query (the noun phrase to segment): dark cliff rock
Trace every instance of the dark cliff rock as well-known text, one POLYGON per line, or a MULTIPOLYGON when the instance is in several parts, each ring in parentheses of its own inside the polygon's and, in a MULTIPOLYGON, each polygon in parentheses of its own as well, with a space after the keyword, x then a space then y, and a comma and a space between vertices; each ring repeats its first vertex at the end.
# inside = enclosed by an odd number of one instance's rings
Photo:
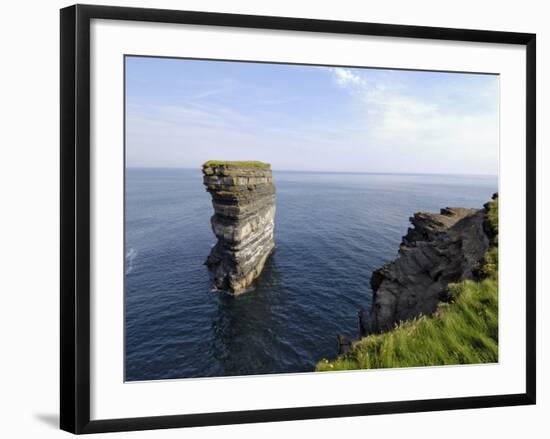
POLYGON ((210 161, 203 164, 204 183, 211 196, 215 214, 211 218, 212 229, 218 240, 207 259, 206 264, 213 275, 215 287, 231 294, 240 294, 261 274, 265 263, 274 248, 273 236, 275 209, 275 189, 272 179, 272 173, 269 165, 261 162, 224 162, 210 161))
POLYGON ((338 348, 338 355, 346 354, 347 353, 351 351, 352 347, 352 341, 347 337, 343 335, 339 335, 337 336, 338 348))
POLYGON ((371 309, 359 311, 361 335, 386 331, 399 322, 432 313, 436 310, 439 302, 447 300, 447 284, 475 278, 479 264, 489 247, 491 239, 486 223, 486 209, 444 208, 438 213, 416 213, 410 220, 413 226, 402 239, 397 258, 374 272, 371 278, 371 285, 373 292, 373 303, 371 309))

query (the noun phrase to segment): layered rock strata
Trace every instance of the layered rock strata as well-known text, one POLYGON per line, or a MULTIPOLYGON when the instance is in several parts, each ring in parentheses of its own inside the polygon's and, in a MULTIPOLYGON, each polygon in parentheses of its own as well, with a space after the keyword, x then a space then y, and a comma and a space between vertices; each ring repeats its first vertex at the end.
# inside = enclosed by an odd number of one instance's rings
POLYGON ((267 259, 274 249, 273 237, 275 209, 275 192, 270 165, 260 162, 226 162, 210 161, 203 164, 204 184, 212 199, 214 214, 211 218, 211 226, 217 240, 207 259, 206 264, 213 276, 215 287, 231 294, 241 294, 261 273, 267 259))
POLYGON ((361 335, 386 331, 401 321, 433 313, 437 308, 439 302, 447 299, 448 284, 474 278, 480 262, 489 248, 491 235, 486 218, 486 209, 448 208, 441 209, 440 213, 416 213, 410 220, 413 226, 402 239, 397 258, 374 272, 371 278, 371 285, 373 292, 373 303, 370 310, 361 310, 359 315, 361 335))

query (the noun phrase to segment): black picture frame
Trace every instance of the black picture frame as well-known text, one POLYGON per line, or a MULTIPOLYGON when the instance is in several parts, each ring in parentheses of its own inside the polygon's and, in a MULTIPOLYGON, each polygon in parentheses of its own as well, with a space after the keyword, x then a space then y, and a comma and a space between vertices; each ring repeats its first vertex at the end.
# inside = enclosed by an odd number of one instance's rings
POLYGON ((104 6, 74 5, 60 10, 60 105, 61 227, 60 316, 60 428, 75 434, 276 421, 446 410, 536 404, 536 290, 536 189, 535 185, 536 133, 536 34, 505 32, 293 18, 104 6), (526 393, 422 400, 291 408, 215 413, 188 414, 120 419, 90 420, 90 123, 90 23, 91 19, 125 20, 297 31, 494 43, 521 45, 526 46, 526 188, 526 276, 526 393))

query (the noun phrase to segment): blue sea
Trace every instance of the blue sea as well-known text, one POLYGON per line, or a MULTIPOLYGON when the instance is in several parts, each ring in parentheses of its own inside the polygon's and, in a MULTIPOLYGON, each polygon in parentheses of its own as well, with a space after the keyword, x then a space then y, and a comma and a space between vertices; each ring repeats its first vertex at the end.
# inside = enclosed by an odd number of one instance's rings
POLYGON ((399 244, 409 225, 409 217, 416 211, 436 211, 445 206, 481 207, 497 189, 497 177, 482 176, 273 172, 276 187, 275 250, 250 292, 234 298, 213 290, 207 269, 203 264, 216 240, 209 225, 213 211, 210 194, 205 191, 200 170, 178 169, 145 169, 131 168, 126 171, 125 237, 125 376, 127 381, 299 372, 312 371, 319 360, 334 357, 337 352, 336 336, 340 334, 353 338, 358 337, 358 310, 371 304, 370 276, 373 271, 396 256, 399 244))

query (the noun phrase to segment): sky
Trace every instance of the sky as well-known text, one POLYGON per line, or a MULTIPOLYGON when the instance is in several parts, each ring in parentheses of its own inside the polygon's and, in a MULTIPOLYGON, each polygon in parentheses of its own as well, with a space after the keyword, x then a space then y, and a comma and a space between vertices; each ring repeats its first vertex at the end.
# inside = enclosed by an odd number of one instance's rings
POLYGON ((259 160, 271 163, 274 170, 349 172, 472 174, 496 175, 498 171, 499 111, 498 76, 492 75, 340 67, 332 67, 140 57, 126 57, 126 167, 162 167, 199 168, 206 160, 259 160))

